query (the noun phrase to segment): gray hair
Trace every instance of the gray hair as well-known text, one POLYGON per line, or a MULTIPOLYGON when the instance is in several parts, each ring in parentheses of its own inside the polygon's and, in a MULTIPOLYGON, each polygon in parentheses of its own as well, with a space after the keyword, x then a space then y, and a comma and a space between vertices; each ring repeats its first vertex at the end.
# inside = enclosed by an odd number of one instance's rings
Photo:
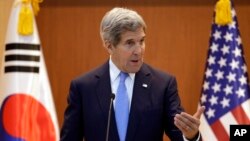
POLYGON ((103 41, 104 42, 108 41, 113 45, 115 46, 120 42, 121 34, 125 32, 126 31, 135 31, 139 28, 142 27, 145 33, 146 27, 146 25, 142 17, 135 11, 129 9, 123 8, 113 8, 113 9, 107 12, 103 18, 100 27, 100 34, 103 41))

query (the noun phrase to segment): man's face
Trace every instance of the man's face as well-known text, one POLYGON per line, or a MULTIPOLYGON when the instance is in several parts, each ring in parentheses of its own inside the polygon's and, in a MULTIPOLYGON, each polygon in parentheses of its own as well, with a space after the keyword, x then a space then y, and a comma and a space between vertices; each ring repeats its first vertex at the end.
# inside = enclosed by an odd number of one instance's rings
POLYGON ((129 73, 134 73, 138 72, 143 63, 143 57, 145 50, 145 33, 143 29, 144 28, 138 28, 137 30, 133 32, 131 31, 127 31, 122 34, 121 35, 121 39, 119 43, 115 47, 112 45, 108 48, 111 58, 114 63, 121 71, 129 73))

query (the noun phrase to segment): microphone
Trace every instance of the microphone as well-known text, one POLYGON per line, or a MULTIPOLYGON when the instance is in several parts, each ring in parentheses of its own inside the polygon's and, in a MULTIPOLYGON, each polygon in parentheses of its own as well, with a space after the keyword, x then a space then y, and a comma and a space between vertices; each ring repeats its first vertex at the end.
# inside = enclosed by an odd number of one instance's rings
POLYGON ((108 141, 109 137, 109 132, 110 124, 111 114, 112 110, 111 112, 113 101, 115 98, 115 94, 112 93, 110 97, 111 99, 110 98, 110 103, 108 117, 107 129, 106 134, 106 141, 108 141))

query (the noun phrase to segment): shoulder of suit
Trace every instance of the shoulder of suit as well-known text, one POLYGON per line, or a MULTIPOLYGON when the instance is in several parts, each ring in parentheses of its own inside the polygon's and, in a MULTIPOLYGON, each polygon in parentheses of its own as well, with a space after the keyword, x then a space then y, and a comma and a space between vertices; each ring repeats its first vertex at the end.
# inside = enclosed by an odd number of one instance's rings
POLYGON ((151 65, 144 63, 143 65, 143 69, 147 71, 151 74, 153 75, 157 75, 157 76, 165 78, 166 77, 174 78, 176 77, 172 74, 166 71, 161 70, 157 68, 151 66, 151 65))

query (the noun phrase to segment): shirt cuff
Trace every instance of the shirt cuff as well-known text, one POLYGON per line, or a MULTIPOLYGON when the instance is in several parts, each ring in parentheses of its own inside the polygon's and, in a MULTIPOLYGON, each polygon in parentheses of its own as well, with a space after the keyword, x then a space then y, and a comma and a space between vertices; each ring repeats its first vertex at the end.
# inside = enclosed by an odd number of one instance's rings
POLYGON ((194 139, 190 140, 188 140, 183 134, 183 137, 184 141, 199 141, 201 136, 199 131, 198 136, 196 135, 194 139))

